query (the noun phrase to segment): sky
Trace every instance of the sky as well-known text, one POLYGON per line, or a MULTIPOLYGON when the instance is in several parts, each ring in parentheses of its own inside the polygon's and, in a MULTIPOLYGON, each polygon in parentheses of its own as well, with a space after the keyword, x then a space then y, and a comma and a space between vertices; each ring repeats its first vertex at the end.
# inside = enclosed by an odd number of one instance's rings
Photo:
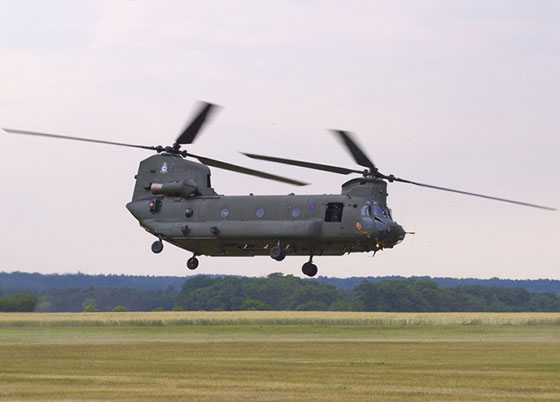
MULTIPOLYGON (((213 186, 219 194, 336 194, 347 177, 248 159, 238 152, 250 152, 356 168, 352 158, 327 129, 344 129, 355 133, 355 138, 382 172, 426 183, 560 208, 560 76, 560 3, 552 1, 205 1, 0 1, 0 126, 144 145, 170 145, 190 118, 198 99, 224 106, 189 149, 194 153, 313 183, 301 188, 213 168, 213 186)), ((305 257, 290 257, 279 263, 267 257, 241 258, 200 257, 200 267, 192 273, 184 266, 191 253, 168 244, 159 256, 149 251, 153 239, 127 211, 139 162, 152 154, 145 150, 22 136, 0 132, 0 167, 4 173, 0 201, 1 216, 0 271, 149 275, 230 274, 260 276, 278 272, 300 276, 305 257)), ((390 275, 530 279, 541 278, 560 279, 560 213, 540 210, 395 183, 389 185, 389 202, 395 220, 414 233, 393 249, 371 254, 314 258, 321 275, 337 277, 390 275)))

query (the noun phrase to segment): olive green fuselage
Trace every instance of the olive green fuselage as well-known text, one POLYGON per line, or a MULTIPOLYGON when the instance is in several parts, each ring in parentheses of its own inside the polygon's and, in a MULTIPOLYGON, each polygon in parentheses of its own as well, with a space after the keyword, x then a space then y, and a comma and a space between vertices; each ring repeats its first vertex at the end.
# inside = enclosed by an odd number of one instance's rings
POLYGON ((367 178, 353 179, 343 185, 341 194, 321 195, 225 196, 216 194, 210 185, 210 170, 204 165, 190 161, 174 155, 163 154, 150 157, 140 164, 133 200, 126 206, 147 231, 170 243, 199 255, 220 256, 245 256, 268 255, 271 247, 279 245, 285 250, 287 255, 340 255, 345 253, 375 251, 393 246, 404 238, 404 230, 392 220, 386 205, 386 183, 382 180, 367 178))

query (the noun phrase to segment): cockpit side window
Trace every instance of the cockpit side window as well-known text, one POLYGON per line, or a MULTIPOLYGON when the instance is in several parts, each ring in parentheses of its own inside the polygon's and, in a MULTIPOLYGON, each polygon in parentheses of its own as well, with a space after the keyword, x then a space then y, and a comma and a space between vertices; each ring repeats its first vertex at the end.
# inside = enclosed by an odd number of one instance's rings
POLYGON ((386 211, 387 217, 391 220, 393 220, 392 217, 391 209, 387 208, 386 207, 386 211))

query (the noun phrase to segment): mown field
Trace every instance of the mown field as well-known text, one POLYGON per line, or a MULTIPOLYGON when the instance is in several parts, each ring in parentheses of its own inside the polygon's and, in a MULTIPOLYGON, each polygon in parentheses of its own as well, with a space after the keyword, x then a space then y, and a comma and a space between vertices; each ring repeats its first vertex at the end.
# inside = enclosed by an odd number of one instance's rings
POLYGON ((503 400, 560 400, 560 314, 535 313, 501 314, 488 313, 432 314, 285 312, 160 312, 150 313, 0 314, 0 399, 24 401, 65 400, 152 400, 156 401, 191 400, 503 400))

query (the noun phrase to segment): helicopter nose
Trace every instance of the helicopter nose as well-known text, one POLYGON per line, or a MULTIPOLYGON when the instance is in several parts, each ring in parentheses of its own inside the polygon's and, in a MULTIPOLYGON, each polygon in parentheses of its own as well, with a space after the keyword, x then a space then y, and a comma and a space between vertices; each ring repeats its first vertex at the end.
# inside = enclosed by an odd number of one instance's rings
POLYGON ((397 242, 403 241, 406 235, 406 232, 403 227, 395 223, 393 229, 397 242))
POLYGON ((391 234, 392 234, 391 238, 391 242, 393 246, 397 244, 398 244, 404 240, 406 233, 402 226, 398 225, 398 224, 393 222, 391 226, 391 234))

